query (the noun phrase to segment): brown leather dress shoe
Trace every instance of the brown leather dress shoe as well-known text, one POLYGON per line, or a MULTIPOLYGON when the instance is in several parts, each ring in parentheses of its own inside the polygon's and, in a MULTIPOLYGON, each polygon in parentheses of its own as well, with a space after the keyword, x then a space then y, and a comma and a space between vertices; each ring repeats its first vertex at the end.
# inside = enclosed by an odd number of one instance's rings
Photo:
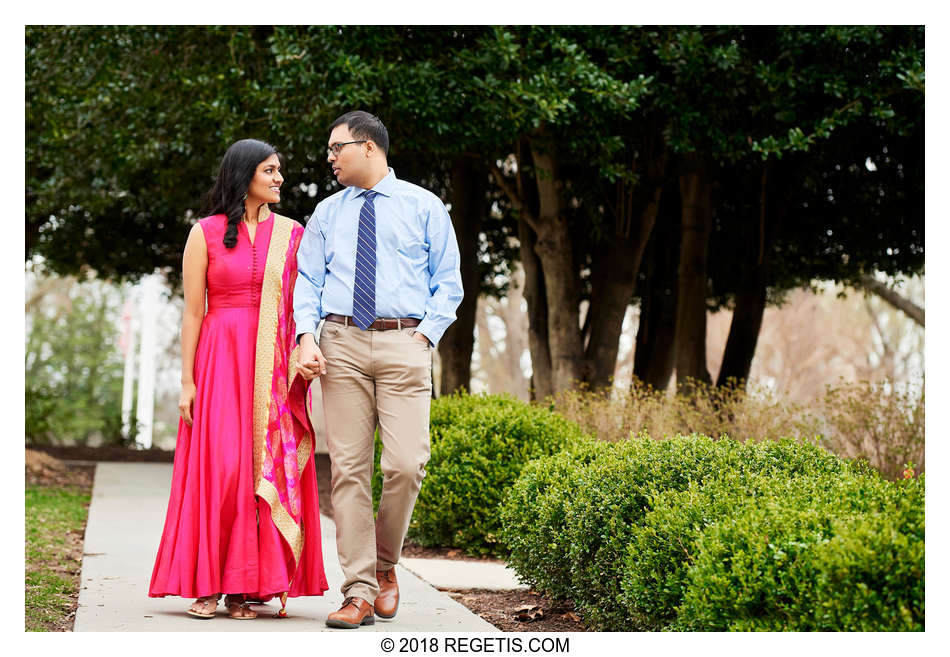
POLYGON ((376 576, 380 590, 374 604, 375 608, 375 615, 381 618, 390 619, 394 617, 398 608, 399 600, 399 591, 394 568, 384 571, 376 570, 376 576))
POLYGON ((346 598, 343 604, 339 610, 328 615, 326 622, 327 627, 350 629, 357 628, 362 625, 371 625, 375 623, 374 608, 369 602, 361 598, 352 596, 346 598))

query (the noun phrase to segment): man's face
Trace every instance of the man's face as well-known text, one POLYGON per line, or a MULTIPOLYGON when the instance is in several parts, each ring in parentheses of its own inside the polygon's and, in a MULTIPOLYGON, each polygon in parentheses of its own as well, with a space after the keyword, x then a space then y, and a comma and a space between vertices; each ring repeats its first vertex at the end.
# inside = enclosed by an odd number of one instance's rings
MULTIPOLYGON (((365 143, 350 143, 342 147, 338 154, 329 153, 327 160, 338 182, 343 186, 350 186, 358 184, 364 177, 369 165, 369 160, 366 156, 365 143)), ((345 123, 334 128, 328 140, 328 148, 332 148, 334 144, 342 144, 356 140, 345 123)))

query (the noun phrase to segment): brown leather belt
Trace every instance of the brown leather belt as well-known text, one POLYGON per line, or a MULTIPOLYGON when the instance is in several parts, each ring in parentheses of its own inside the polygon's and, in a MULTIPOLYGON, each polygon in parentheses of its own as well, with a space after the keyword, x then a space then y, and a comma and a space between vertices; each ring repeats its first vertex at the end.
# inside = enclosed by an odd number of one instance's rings
MULTIPOLYGON (((418 326, 422 321, 414 318, 378 318, 366 330, 398 330, 418 326)), ((330 313, 325 318, 326 320, 346 326, 355 325, 352 317, 339 315, 330 313)))

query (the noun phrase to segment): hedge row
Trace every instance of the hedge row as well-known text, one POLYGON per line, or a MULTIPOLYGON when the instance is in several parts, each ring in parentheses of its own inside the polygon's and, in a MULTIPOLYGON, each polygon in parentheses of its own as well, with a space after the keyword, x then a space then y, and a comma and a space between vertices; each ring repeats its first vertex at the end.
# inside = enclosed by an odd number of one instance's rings
POLYGON ((618 443, 577 443, 567 451, 527 464, 502 509, 502 537, 510 549, 509 564, 532 586, 553 597, 572 599, 592 628, 614 630, 659 629, 696 630, 918 630, 923 628, 923 481, 887 482, 869 468, 847 462, 813 445, 791 441, 746 443, 695 435, 658 441, 642 436, 618 443))

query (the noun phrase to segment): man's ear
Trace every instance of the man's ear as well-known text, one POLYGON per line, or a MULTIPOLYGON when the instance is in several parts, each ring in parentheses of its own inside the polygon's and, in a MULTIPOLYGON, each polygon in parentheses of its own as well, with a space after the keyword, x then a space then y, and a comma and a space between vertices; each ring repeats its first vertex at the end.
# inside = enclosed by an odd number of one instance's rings
POLYGON ((367 157, 371 157, 378 147, 373 140, 368 140, 366 143, 367 148, 366 153, 367 153, 367 157))

